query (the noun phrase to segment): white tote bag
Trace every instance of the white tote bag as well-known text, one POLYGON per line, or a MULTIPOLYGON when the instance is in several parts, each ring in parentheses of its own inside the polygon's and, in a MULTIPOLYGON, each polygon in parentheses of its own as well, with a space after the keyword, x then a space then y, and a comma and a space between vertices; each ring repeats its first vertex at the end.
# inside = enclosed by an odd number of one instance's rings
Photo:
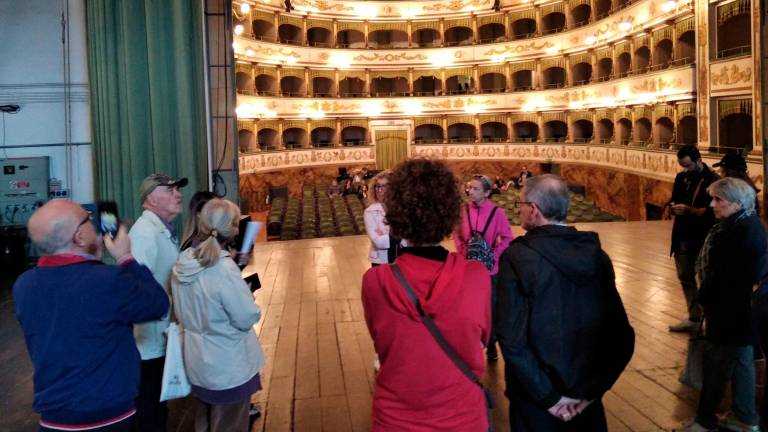
POLYGON ((177 323, 171 322, 167 330, 167 343, 160 399, 161 402, 173 399, 182 398, 188 395, 191 391, 191 387, 188 381, 185 370, 181 345, 181 334, 182 330, 177 323))

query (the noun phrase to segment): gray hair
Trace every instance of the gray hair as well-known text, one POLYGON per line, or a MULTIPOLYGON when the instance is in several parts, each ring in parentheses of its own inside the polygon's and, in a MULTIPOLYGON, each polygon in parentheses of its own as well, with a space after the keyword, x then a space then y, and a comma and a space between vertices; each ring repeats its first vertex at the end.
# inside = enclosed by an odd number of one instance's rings
POLYGON ((749 211, 754 210, 756 193, 752 186, 743 180, 735 177, 726 177, 713 183, 707 188, 707 192, 712 196, 716 196, 726 201, 733 203, 737 203, 741 205, 742 209, 749 211))
POLYGON ((49 231, 41 238, 30 237, 36 248, 44 255, 51 255, 69 250, 74 233, 72 229, 73 224, 71 218, 63 217, 51 221, 47 231, 49 231))
POLYGON ((530 202, 535 203, 544 218, 553 221, 561 222, 566 219, 569 207, 570 199, 569 191, 566 184, 558 176, 551 174, 546 174, 539 176, 531 177, 525 180, 524 185, 524 191, 526 200, 530 202))

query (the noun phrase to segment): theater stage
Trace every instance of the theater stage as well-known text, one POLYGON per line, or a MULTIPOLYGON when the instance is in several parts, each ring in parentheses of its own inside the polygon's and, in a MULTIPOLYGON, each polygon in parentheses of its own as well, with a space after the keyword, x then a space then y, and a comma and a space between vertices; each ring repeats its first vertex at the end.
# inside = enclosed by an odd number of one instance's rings
MULTIPOLYGON (((370 407, 374 378, 372 366, 374 350, 364 322, 360 296, 361 275, 370 266, 367 260, 368 240, 363 236, 257 243, 252 265, 260 274, 263 288, 256 292, 264 316, 256 327, 267 355, 267 365, 262 378, 264 389, 254 397, 262 403, 264 414, 253 426, 253 431, 365 431, 370 429, 370 407)), ((597 231, 615 266, 618 286, 637 337, 635 354, 627 370, 604 399, 611 431, 653 431, 674 429, 694 414, 697 395, 676 380, 685 359, 687 335, 667 333, 667 326, 685 317, 684 299, 676 277, 673 260, 669 256, 670 221, 579 224, 577 228, 597 231)), ((35 431, 37 418, 31 411, 32 372, 20 330, 14 316, 9 290, 4 287, 0 301, 0 341, 2 345, 0 383, 5 397, 0 398, 0 431, 35 431)), ((495 391, 499 405, 494 412, 495 431, 508 431, 506 400, 503 395, 503 364, 502 360, 489 365, 485 380, 495 391)), ((172 430, 191 431, 192 414, 189 401, 175 401, 171 407, 172 430)), ((515 235, 522 233, 519 227, 514 227, 515 235)))

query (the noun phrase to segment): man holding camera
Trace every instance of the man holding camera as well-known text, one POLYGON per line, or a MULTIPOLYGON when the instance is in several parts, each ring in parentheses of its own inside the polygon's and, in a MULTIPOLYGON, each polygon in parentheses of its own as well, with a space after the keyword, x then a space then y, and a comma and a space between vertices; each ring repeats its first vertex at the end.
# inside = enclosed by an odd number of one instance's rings
MULTIPOLYGON (((186 178, 175 179, 163 174, 152 174, 144 179, 140 187, 140 201, 144 210, 130 230, 131 251, 136 260, 148 267, 159 284, 169 293, 170 287, 171 271, 179 256, 179 243, 173 221, 182 211, 182 194, 180 190, 189 183, 186 178)), ((137 402, 136 430, 143 432, 162 432, 166 431, 167 415, 167 404, 159 402, 160 397, 165 357, 166 341, 165 331, 169 324, 169 317, 167 313, 162 319, 134 326, 134 334, 142 361, 140 387, 137 402)))
POLYGON ((667 206, 668 213, 674 217, 670 254, 674 255, 677 273, 683 289, 688 310, 688 318, 668 327, 670 332, 688 332, 697 330, 701 320, 701 310, 697 300, 698 288, 695 276, 695 263, 708 232, 716 220, 710 205, 712 198, 707 192, 707 187, 720 178, 702 160, 699 150, 693 145, 685 145, 677 153, 678 163, 683 169, 675 178, 671 199, 667 206))
POLYGON ((28 223, 30 239, 43 254, 36 267, 19 277, 13 288, 16 315, 21 324, 34 368, 34 409, 41 414, 40 431, 68 430, 111 431, 130 431, 134 416, 140 368, 140 359, 132 332, 132 324, 157 319, 166 314, 169 307, 168 297, 147 268, 137 263, 130 254, 130 240, 124 228, 118 230, 115 237, 104 236, 104 245, 118 265, 105 265, 101 262, 102 240, 88 212, 72 201, 56 200, 47 203, 34 212, 28 223))

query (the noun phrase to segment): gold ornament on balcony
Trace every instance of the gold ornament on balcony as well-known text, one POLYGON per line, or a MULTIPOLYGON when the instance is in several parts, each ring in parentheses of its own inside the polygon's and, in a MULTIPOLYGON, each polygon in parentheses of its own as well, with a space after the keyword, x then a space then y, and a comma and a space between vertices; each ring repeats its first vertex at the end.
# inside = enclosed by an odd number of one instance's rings
POLYGON ((327 1, 321 0, 293 0, 293 5, 298 8, 305 9, 314 9, 320 11, 327 11, 331 10, 339 12, 351 11, 354 9, 350 6, 345 6, 342 4, 336 3, 332 3, 327 1))
POLYGON ((379 61, 392 62, 402 60, 412 61, 413 60, 426 60, 429 58, 422 54, 408 54, 404 52, 399 54, 383 54, 375 53, 372 55, 366 55, 362 54, 357 56, 352 59, 355 61, 379 61))
POLYGON ((484 6, 489 6, 492 2, 489 0, 455 0, 445 3, 439 3, 431 5, 427 5, 423 6, 423 10, 428 11, 434 11, 438 12, 444 10, 457 11, 461 11, 468 8, 481 8, 484 6))
POLYGON ((486 51, 483 55, 487 57, 497 55, 501 55, 510 53, 513 54, 519 54, 534 50, 542 50, 554 47, 553 43, 547 42, 537 44, 536 42, 532 42, 528 44, 514 45, 509 45, 502 48, 496 48, 486 51))
POLYGON ((742 82, 750 84, 752 76, 752 70, 749 66, 743 70, 737 65, 731 65, 730 68, 727 66, 722 66, 719 72, 712 71, 712 86, 718 86, 733 85, 742 82))

